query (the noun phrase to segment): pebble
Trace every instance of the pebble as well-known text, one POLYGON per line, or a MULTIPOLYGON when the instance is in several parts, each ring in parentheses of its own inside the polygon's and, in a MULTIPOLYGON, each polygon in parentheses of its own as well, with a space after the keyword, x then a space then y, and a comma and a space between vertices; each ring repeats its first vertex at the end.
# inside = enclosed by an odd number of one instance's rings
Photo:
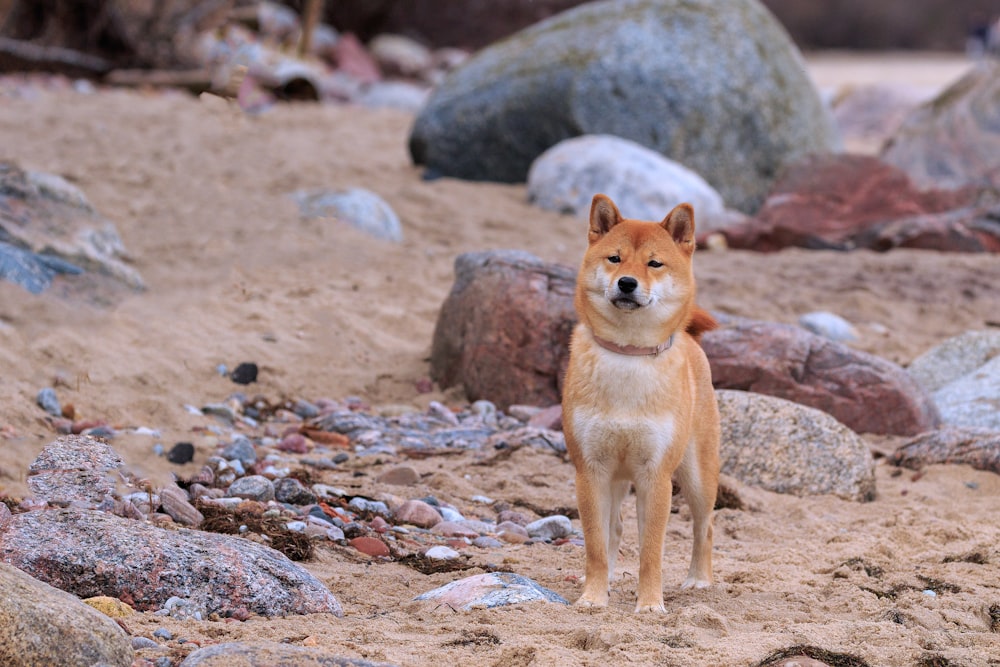
POLYGON ((317 499, 316 495, 302 484, 299 480, 292 478, 282 478, 273 483, 274 497, 279 502, 287 503, 295 505, 307 505, 315 503, 317 499))
POLYGON ((304 454, 312 450, 312 444, 300 433, 293 433, 283 437, 277 446, 277 449, 287 452, 304 454))
POLYGON ((144 637, 138 636, 132 638, 131 643, 133 650, 152 649, 157 649, 161 648, 157 642, 151 639, 144 637))
POLYGON ((530 537, 548 541, 569 536, 573 531, 571 520, 567 517, 562 515, 553 515, 530 523, 525 527, 530 537))
POLYGON ((424 556, 427 558, 439 560, 452 560, 457 558, 461 555, 458 551, 446 546, 436 546, 428 549, 424 552, 424 556))
POLYGON ((167 452, 166 457, 169 462, 180 465, 188 463, 192 461, 194 457, 195 449, 193 444, 189 442, 178 442, 167 452))
POLYGON ((456 522, 461 522, 465 520, 465 518, 461 513, 454 509, 446 506, 440 506, 438 509, 443 519, 447 521, 456 522))
POLYGON ((386 557, 390 556, 390 551, 387 545, 382 540, 372 537, 362 536, 354 538, 349 541, 350 546, 367 555, 375 557, 386 557))
POLYGON ((472 544, 477 547, 487 549, 501 548, 503 544, 501 541, 493 537, 487 536, 482 536, 473 540, 472 544))
POLYGON ((162 627, 157 629, 153 633, 154 637, 167 641, 174 639, 172 633, 167 629, 162 627))
POLYGON ((302 521, 291 521, 286 524, 286 528, 294 532, 305 532, 308 526, 306 522, 302 521))
POLYGON ((56 417, 62 417, 62 409, 56 393, 53 388, 46 387, 40 390, 36 397, 37 404, 47 413, 56 417))
POLYGON ((363 511, 371 512, 386 517, 392 515, 388 507, 384 502, 378 501, 374 501, 359 497, 355 497, 348 503, 350 507, 363 511))
POLYGON ((441 513, 429 504, 420 500, 410 500, 405 502, 397 508, 394 513, 395 520, 401 523, 409 524, 423 528, 431 528, 443 521, 441 513))
POLYGON ((228 488, 227 495, 231 497, 241 498, 266 502, 275 498, 275 488, 273 483, 268 479, 261 475, 252 475, 236 479, 228 488))
POLYGON ((434 526, 431 530, 433 533, 447 537, 458 537, 475 538, 480 536, 479 532, 459 523, 447 521, 442 521, 434 526))
POLYGON ((420 478, 419 474, 412 466, 402 465, 393 468, 382 473, 376 478, 377 482, 398 486, 410 486, 416 484, 420 478))
POLYGON ((225 446, 220 454, 227 460, 238 460, 247 468, 253 466, 257 460, 257 454, 255 448, 249 439, 244 436, 236 436, 231 443, 225 446))
POLYGON ((246 385, 257 381, 258 374, 258 367, 255 363, 249 362, 245 362, 239 364, 233 371, 230 377, 234 383, 246 385))
POLYGON ((816 334, 838 342, 844 342, 857 340, 858 336, 856 329, 845 319, 833 313, 825 311, 816 311, 801 315, 799 319, 800 326, 816 334))

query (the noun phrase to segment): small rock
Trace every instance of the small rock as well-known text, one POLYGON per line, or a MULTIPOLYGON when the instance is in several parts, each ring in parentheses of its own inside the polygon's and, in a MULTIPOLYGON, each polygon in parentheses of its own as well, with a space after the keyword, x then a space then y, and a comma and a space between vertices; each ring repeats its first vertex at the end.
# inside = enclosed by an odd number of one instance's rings
POLYGON ((168 629, 160 627, 152 633, 155 637, 168 641, 173 639, 172 633, 168 629))
POLYGON ((230 485, 227 491, 227 496, 266 502, 275 498, 275 491, 274 484, 268 479, 261 475, 252 475, 237 479, 230 485))
POLYGON ((392 516, 385 502, 369 500, 361 497, 353 497, 348 505, 361 511, 371 512, 385 517, 392 516))
POLYGON ((36 397, 37 404, 47 413, 56 417, 62 417, 62 408, 54 389, 46 387, 40 390, 36 397))
POLYGON ((382 540, 375 538, 364 536, 354 538, 349 541, 349 545, 361 552, 374 557, 386 557, 390 556, 390 551, 387 545, 382 540))
MULTIPOLYGON (((298 646, 274 642, 232 642, 207 646, 190 653, 178 667, 220 667, 238 665, 246 667, 266 667, 287 666, 314 667, 396 667, 388 663, 375 663, 356 658, 346 658, 317 647, 298 646)), ((309 638, 303 641, 304 645, 309 638)))
POLYGON ((804 314, 799 318, 799 324, 806 329, 816 334, 835 341, 841 342, 857 340, 857 331, 849 322, 836 314, 824 311, 817 311, 804 314))
POLYGON ((236 436, 231 444, 224 447, 221 453, 226 460, 239 460, 247 469, 257 461, 257 455, 256 450, 252 442, 244 436, 236 436))
POLYGON ((161 489, 159 494, 164 511, 172 518, 180 524, 188 526, 199 526, 204 519, 204 515, 189 502, 188 493, 180 488, 174 483, 161 489))
POLYGON ((296 505, 307 505, 315 503, 317 499, 316 495, 309 490, 297 479, 288 477, 277 480, 274 484, 274 489, 275 499, 280 502, 296 505))
POLYGON ((495 538, 487 536, 481 536, 473 540, 472 544, 478 548, 489 549, 501 548, 504 544, 495 538))
POLYGON ((404 465, 395 467, 380 474, 375 480, 381 483, 399 486, 410 486, 417 483, 420 478, 419 474, 413 467, 404 465))
POLYGON ((240 364, 235 368, 230 376, 231 380, 235 383, 245 385, 256 382, 258 375, 258 367, 255 363, 249 362, 245 362, 240 364))
POLYGON ((508 522, 516 524, 522 527, 528 525, 531 521, 530 517, 523 513, 515 510, 503 510, 498 514, 497 521, 501 524, 508 522))
POLYGON ((430 528, 442 522, 442 515, 432 506, 420 500, 408 500, 397 508, 394 513, 395 520, 399 523, 409 524, 423 528, 430 528))
POLYGON ((479 532, 459 523, 448 521, 442 521, 434 526, 431 530, 433 533, 448 537, 458 537, 475 538, 480 536, 479 532))
POLYGON ((299 207, 301 217, 305 219, 325 219, 329 218, 345 222, 375 237, 390 241, 399 242, 403 240, 402 226, 397 215, 386 201, 372 192, 359 188, 351 188, 341 191, 297 191, 292 196, 299 207))
POLYGON ((188 463, 192 461, 194 457, 195 449, 193 444, 189 442, 177 442, 166 455, 167 460, 172 463, 180 465, 188 463))
POLYGON ((417 596, 415 601, 432 600, 439 604, 445 604, 455 609, 470 610, 477 608, 493 608, 513 604, 541 601, 563 604, 569 604, 567 600, 527 578, 513 573, 488 573, 464 578, 417 596))
POLYGON ((521 543, 527 540, 530 536, 528 530, 522 525, 509 521, 504 521, 496 526, 496 534, 506 541, 516 543, 521 543), (508 539, 512 537, 515 539, 508 539))
POLYGON ((308 440, 300 433, 293 433, 284 437, 278 444, 276 448, 282 451, 294 453, 307 453, 311 451, 312 447, 308 440))
POLYGON ((539 429, 546 429, 554 431, 562 431, 562 406, 558 404, 546 408, 541 409, 527 420, 527 426, 539 429))
POLYGON ((571 521, 568 517, 561 515, 553 515, 530 523, 525 527, 530 537, 541 539, 548 541, 561 538, 572 534, 573 530, 571 521))
POLYGON ((456 522, 456 523, 465 521, 465 518, 459 511, 447 506, 442 505, 437 508, 443 519, 447 521, 456 522))
POLYGON ((129 605, 116 598, 108 596, 97 596, 85 599, 84 598, 83 602, 111 618, 124 618, 135 614, 135 610, 129 605))
POLYGON ((133 650, 154 649, 161 649, 160 645, 155 641, 146 637, 138 636, 132 638, 131 642, 133 650))
POLYGON ((440 560, 452 560, 458 558, 461 554, 450 547, 442 546, 436 546, 428 549, 423 553, 426 558, 440 560))

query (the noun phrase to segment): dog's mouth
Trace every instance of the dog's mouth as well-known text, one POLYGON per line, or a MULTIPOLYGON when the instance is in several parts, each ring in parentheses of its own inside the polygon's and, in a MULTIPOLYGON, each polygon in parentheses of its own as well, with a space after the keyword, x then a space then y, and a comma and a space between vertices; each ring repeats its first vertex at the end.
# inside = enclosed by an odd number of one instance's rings
POLYGON ((612 299, 611 302, 619 310, 632 311, 637 309, 643 306, 633 297, 629 296, 619 296, 612 299))

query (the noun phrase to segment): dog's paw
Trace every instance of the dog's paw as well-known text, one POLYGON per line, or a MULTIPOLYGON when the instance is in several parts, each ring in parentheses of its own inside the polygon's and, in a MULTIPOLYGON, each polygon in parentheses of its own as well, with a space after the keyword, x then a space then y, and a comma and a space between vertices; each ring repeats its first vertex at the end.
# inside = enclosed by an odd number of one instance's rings
POLYGON ((575 604, 580 606, 591 607, 607 607, 609 602, 609 597, 607 594, 601 595, 596 595, 585 593, 577 600, 575 604))
POLYGON ((665 613, 665 608, 662 602, 656 604, 641 604, 637 605, 635 609, 635 613, 646 613, 650 612, 655 613, 665 613))
POLYGON ((681 585, 681 590, 694 589, 702 589, 710 587, 713 583, 709 580, 701 579, 690 577, 681 585))

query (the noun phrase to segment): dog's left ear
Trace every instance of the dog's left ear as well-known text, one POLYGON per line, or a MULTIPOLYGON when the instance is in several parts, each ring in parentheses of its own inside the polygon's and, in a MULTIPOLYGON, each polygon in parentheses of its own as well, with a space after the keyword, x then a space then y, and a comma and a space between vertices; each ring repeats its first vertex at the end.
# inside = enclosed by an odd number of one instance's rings
POLYGON ((693 207, 685 202, 674 208, 666 217, 661 224, 682 250, 690 254, 695 250, 695 227, 693 207))

